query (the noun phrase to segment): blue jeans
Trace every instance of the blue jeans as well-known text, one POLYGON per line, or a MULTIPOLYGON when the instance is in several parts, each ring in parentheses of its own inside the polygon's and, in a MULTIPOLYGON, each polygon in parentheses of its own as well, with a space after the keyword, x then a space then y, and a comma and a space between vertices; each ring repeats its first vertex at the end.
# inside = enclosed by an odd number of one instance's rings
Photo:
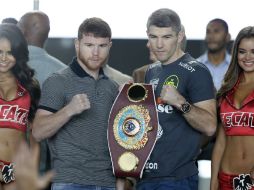
POLYGON ((109 187, 105 187, 90 185, 84 185, 69 183, 53 183, 51 189, 52 190, 115 190, 115 188, 109 187))
POLYGON ((193 175, 195 176, 188 177, 180 180, 172 179, 165 180, 151 181, 142 182, 142 179, 137 185, 137 190, 198 190, 198 175, 193 175))

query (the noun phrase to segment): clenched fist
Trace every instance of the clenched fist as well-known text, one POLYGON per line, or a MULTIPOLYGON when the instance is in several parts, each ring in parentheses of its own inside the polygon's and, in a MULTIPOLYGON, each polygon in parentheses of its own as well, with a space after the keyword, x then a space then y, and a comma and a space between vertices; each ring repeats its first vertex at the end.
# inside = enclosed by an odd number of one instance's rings
POLYGON ((68 109, 72 114, 73 115, 79 114, 83 112, 85 110, 90 109, 90 102, 86 94, 76 94, 76 95, 71 98, 73 99, 69 102, 68 107, 68 109))
POLYGON ((177 108, 181 106, 178 106, 185 102, 185 98, 180 94, 174 86, 168 85, 164 85, 162 88, 160 96, 161 100, 166 103, 173 106, 177 107, 177 108))

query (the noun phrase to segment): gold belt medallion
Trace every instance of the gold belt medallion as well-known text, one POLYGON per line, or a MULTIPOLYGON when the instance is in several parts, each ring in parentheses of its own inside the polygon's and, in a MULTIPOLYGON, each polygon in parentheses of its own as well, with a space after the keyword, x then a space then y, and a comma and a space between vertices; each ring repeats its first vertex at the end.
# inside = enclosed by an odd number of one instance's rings
POLYGON ((144 147, 148 140, 147 133, 148 131, 152 129, 153 128, 148 126, 150 119, 149 110, 143 106, 141 105, 130 105, 121 109, 115 117, 113 126, 114 136, 118 144, 122 146, 124 148, 128 150, 138 150, 144 147))

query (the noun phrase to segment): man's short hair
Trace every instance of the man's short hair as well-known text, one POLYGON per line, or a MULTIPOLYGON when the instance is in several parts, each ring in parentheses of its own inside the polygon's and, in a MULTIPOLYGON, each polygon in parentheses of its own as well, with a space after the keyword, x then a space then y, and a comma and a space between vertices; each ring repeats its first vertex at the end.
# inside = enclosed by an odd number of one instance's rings
POLYGON ((229 29, 228 31, 228 25, 226 21, 222 19, 218 18, 214 18, 216 19, 211 20, 208 24, 215 22, 220 23, 223 27, 226 33, 228 33, 229 29))
POLYGON ((106 38, 107 36, 110 40, 111 38, 111 29, 107 22, 101 19, 96 17, 91 17, 93 18, 89 18, 83 21, 79 28, 78 33, 78 39, 82 39, 84 33, 85 35, 92 34, 96 37, 101 37, 106 38))
POLYGON ((9 17, 7 18, 4 18, 2 21, 2 23, 17 24, 18 22, 15 18, 9 17))
POLYGON ((172 27, 173 31, 174 31, 177 33, 179 33, 181 30, 181 21, 179 15, 174 11, 170 9, 164 8, 154 11, 149 17, 147 23, 147 29, 148 31, 149 27, 153 25, 157 27, 172 27))

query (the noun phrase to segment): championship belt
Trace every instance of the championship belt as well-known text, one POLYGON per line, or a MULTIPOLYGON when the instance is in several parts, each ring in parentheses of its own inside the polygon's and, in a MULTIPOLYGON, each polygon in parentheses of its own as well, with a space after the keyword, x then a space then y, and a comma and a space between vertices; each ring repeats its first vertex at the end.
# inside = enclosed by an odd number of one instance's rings
POLYGON ((108 144, 113 168, 113 172, 116 177, 128 177, 141 178, 142 176, 145 165, 155 145, 158 128, 158 118, 157 114, 153 88, 152 85, 136 83, 125 84, 121 91, 118 95, 111 109, 109 119, 108 134, 108 144))

